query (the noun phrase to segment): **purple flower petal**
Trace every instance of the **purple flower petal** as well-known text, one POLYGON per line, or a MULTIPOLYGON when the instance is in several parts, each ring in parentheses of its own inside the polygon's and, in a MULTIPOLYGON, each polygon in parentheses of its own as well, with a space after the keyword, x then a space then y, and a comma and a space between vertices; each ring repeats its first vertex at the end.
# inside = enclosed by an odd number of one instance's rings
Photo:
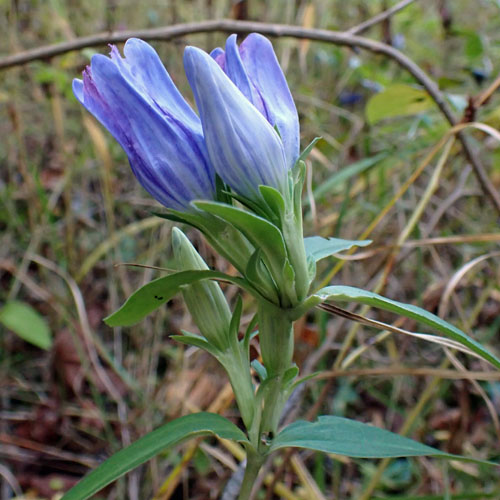
POLYGON ((199 119, 182 97, 166 72, 153 49, 142 41, 133 39, 126 43, 126 59, 122 58, 116 49, 112 49, 112 59, 98 54, 92 58, 91 67, 84 71, 84 81, 74 80, 73 87, 75 96, 114 136, 126 152, 135 175, 146 190, 165 206, 179 210, 191 209, 189 203, 194 199, 213 199, 215 190, 214 172, 209 160, 199 119))
POLYGON ((257 108, 263 107, 263 113, 271 124, 278 128, 284 147, 287 160, 287 164, 289 168, 293 167, 299 155, 300 140, 298 114, 285 78, 270 41, 262 35, 254 33, 248 36, 241 44, 239 48, 239 54, 233 51, 229 53, 226 45, 226 65, 233 67, 237 65, 234 61, 239 58, 254 91, 252 101, 257 108), (258 98, 254 97, 257 92, 258 98))
POLYGON ((260 198, 258 185, 269 185, 284 192, 287 180, 287 167, 282 143, 277 133, 265 118, 238 89, 213 59, 203 51, 194 47, 187 47, 184 56, 185 71, 194 94, 199 111, 208 152, 212 164, 222 179, 239 194, 255 199, 260 198))

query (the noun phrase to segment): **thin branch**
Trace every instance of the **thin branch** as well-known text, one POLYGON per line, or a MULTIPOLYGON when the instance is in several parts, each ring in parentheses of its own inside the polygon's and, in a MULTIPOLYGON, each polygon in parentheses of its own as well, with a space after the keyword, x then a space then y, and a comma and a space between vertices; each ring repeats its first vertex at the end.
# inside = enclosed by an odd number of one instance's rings
POLYGON ((407 6, 414 2, 416 0, 403 0, 390 8, 367 20, 353 27, 345 32, 349 34, 356 35, 362 33, 370 28, 375 25, 389 18, 399 11, 403 9, 407 6))
MULTIPOLYGON (((146 40, 172 40, 190 34, 212 32, 228 32, 242 34, 256 32, 275 37, 289 37, 319 41, 344 46, 361 48, 376 54, 381 54, 392 59, 409 72, 426 90, 451 126, 457 125, 458 121, 437 85, 417 64, 395 48, 383 43, 366 38, 353 35, 348 32, 339 32, 320 29, 309 29, 298 26, 222 19, 174 25, 160 28, 102 33, 29 50, 0 59, 0 70, 24 64, 36 60, 46 59, 72 51, 90 47, 123 42, 132 37, 137 37, 146 40)), ((500 215, 500 195, 490 181, 484 168, 472 150, 465 135, 461 132, 457 136, 462 145, 466 158, 471 164, 480 186, 500 215)))

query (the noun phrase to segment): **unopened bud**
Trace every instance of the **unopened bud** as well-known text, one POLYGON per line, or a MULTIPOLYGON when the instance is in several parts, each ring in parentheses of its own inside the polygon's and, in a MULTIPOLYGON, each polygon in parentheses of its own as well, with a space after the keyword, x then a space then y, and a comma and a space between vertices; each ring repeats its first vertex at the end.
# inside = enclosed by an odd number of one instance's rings
MULTIPOLYGON (((204 280, 181 288, 183 297, 195 323, 208 342, 223 352, 228 348, 231 317, 231 311, 219 285, 215 282, 210 280, 204 280)), ((173 228, 172 233, 172 243, 175 262, 179 271, 196 270, 209 270, 208 266, 185 235, 177 228, 173 228)))

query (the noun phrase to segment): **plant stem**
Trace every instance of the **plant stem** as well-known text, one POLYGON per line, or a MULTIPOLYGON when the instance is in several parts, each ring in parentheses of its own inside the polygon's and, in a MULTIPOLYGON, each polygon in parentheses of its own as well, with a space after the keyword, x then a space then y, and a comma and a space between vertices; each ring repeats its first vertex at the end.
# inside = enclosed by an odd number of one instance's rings
POLYGON ((239 495, 237 500, 249 500, 252 492, 252 490, 258 476, 259 471, 265 460, 265 456, 258 453, 254 451, 248 450, 247 455, 247 462, 246 466, 245 473, 239 495))

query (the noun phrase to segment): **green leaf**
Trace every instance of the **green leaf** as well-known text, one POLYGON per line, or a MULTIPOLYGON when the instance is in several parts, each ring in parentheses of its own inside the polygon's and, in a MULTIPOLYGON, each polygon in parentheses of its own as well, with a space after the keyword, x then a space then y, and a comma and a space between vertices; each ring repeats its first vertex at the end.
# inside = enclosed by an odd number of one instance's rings
POLYGON ((228 281, 248 290, 250 286, 244 279, 230 276, 220 272, 208 270, 202 271, 184 271, 169 275, 155 280, 142 287, 132 294, 122 306, 115 312, 103 320, 111 327, 118 326, 130 326, 137 323, 150 313, 168 301, 181 291, 181 287, 202 280, 210 279, 228 281))
POLYGON ((286 387, 292 384, 292 383, 298 375, 299 373, 299 368, 294 363, 291 367, 286 370, 283 376, 283 387, 286 387))
POLYGON ((360 241, 339 239, 335 238, 325 238, 318 236, 304 238, 304 243, 307 256, 311 258, 316 262, 322 259, 345 250, 348 250, 355 246, 364 247, 371 244, 371 240, 366 240, 360 241))
POLYGON ((446 453, 408 438, 377 427, 342 417, 330 416, 320 416, 316 422, 297 421, 288 426, 279 433, 273 442, 270 451, 288 447, 297 447, 357 458, 377 458, 423 456, 431 456, 497 465, 491 462, 463 457, 446 453))
POLYGON ((273 252, 279 260, 286 261, 286 250, 282 235, 278 228, 263 218, 241 209, 215 202, 201 201, 194 202, 196 207, 207 212, 220 217, 241 230, 256 248, 262 248, 264 253, 273 252))
POLYGON ((390 117, 419 114, 430 109, 435 108, 435 103, 429 96, 425 90, 419 89, 409 85, 401 84, 395 84, 387 87, 384 91, 373 96, 368 102, 365 109, 367 121, 372 125, 382 120, 390 117))
POLYGON ((188 224, 203 232, 210 245, 220 254, 235 266, 236 269, 243 273, 246 263, 255 249, 252 246, 244 236, 235 228, 220 218, 203 212, 180 212, 170 209, 165 213, 155 213, 158 217, 188 224))
POLYGON ((196 201, 192 203, 198 208, 221 218, 231 224, 242 232, 255 248, 261 248, 263 257, 274 279, 280 279, 285 278, 285 282, 289 282, 293 277, 290 272, 293 274, 293 269, 291 269, 289 264, 284 240, 281 232, 276 226, 265 219, 256 215, 241 209, 219 203, 206 201, 196 201))
POLYGON ((213 355, 215 358, 219 353, 218 349, 207 342, 205 338, 199 335, 189 332, 182 330, 183 335, 171 335, 170 338, 186 345, 193 346, 206 351, 213 355))
POLYGON ((249 443, 243 432, 231 422, 222 416, 211 413, 198 413, 181 417, 147 434, 126 448, 113 455, 83 479, 63 496, 61 500, 83 500, 87 499, 115 480, 148 460, 167 448, 172 447, 188 439, 198 437, 215 435, 223 438, 245 443, 249 443))
POLYGON ((7 329, 11 330, 24 340, 38 347, 46 350, 50 348, 52 343, 51 332, 44 318, 34 309, 26 303, 18 301, 11 301, 6 303, 0 311, 0 321, 7 329))
POLYGON ((362 159, 362 160, 355 162, 343 168, 338 172, 337 172, 323 182, 312 192, 315 199, 318 199, 327 194, 333 192, 337 192, 344 189, 344 183, 348 180, 359 175, 377 164, 388 156, 388 152, 383 152, 371 157, 362 159))
POLYGON ((280 192, 274 188, 270 186, 260 185, 259 190, 264 200, 277 218, 277 220, 280 220, 285 211, 285 202, 280 192))
POLYGON ((435 315, 417 306, 398 302, 384 297, 375 293, 352 287, 338 285, 340 286, 328 286, 318 291, 314 296, 322 302, 329 300, 336 302, 351 302, 360 303, 396 313, 416 320, 453 339, 463 345, 467 347, 479 356, 488 361, 497 368, 500 368, 500 359, 492 354, 480 344, 456 327, 435 315))
POLYGON ((478 59, 483 55, 484 51, 484 44, 482 39, 481 34, 471 29, 458 29, 457 34, 462 38, 464 45, 463 51, 465 55, 471 62, 478 59))

